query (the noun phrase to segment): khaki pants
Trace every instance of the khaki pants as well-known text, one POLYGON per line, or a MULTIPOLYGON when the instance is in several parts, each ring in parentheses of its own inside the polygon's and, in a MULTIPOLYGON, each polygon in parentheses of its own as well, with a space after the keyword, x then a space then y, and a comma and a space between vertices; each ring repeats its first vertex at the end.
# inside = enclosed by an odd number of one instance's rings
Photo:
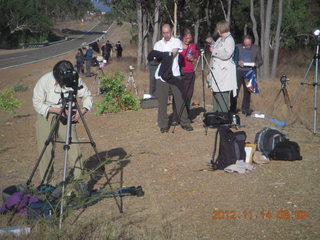
POLYGON ((213 112, 228 112, 229 110, 229 96, 230 92, 228 91, 224 92, 213 92, 213 112))
MULTIPOLYGON (((55 148, 57 143, 51 142, 47 147, 45 152, 40 162, 39 167, 40 176, 42 180, 42 183, 47 184, 55 185, 54 172, 54 167, 53 167, 55 155, 55 148)), ((51 128, 55 125, 57 115, 53 114, 49 114, 47 118, 45 118, 38 114, 36 124, 37 145, 39 154, 40 154, 50 133, 51 128)), ((80 150, 79 144, 70 144, 70 148, 68 152, 68 164, 72 170, 74 179, 78 179, 81 177, 82 173, 83 166, 82 157, 80 150)), ((65 141, 66 137, 66 126, 59 122, 58 128, 54 137, 54 140, 65 141)), ((75 128, 74 123, 71 128, 71 132, 72 142, 78 142, 78 139, 75 128)), ((61 146, 62 149, 64 145, 59 143, 58 146, 61 146)), ((64 161, 64 157, 61 157, 60 161, 64 161)))

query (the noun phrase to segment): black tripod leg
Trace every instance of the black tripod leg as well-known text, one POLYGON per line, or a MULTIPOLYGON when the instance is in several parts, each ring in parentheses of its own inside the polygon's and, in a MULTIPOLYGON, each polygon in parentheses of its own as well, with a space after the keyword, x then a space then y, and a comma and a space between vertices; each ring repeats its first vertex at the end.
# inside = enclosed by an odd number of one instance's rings
POLYGON ((65 104, 61 109, 59 113, 55 123, 53 127, 52 127, 48 137, 41 152, 33 169, 31 174, 26 183, 26 185, 28 185, 30 184, 35 173, 38 167, 45 152, 48 145, 53 141, 53 137, 56 131, 59 124, 59 121, 65 108, 65 104))
MULTIPOLYGON (((308 66, 308 67, 303 79, 301 80, 300 85, 302 86, 304 85, 306 80, 307 80, 309 74, 312 66, 314 62, 314 58, 313 57, 309 65, 308 66)), ((298 87, 294 96, 293 102, 291 106, 291 110, 293 107, 299 99, 301 94, 302 87, 298 87)), ((286 119, 285 117, 285 122, 288 122, 291 117, 291 115, 293 112, 294 111, 289 111, 287 114, 286 119)))
POLYGON ((285 101, 285 102, 289 110, 292 110, 292 106, 291 103, 287 89, 285 89, 284 88, 283 93, 285 101))
MULTIPOLYGON (((77 111, 79 112, 80 118, 83 124, 88 137, 90 141, 92 147, 100 164, 102 164, 102 161, 97 150, 96 145, 96 144, 93 139, 87 124, 82 113, 78 103, 75 99, 75 103, 77 111)), ((105 177, 107 181, 107 183, 113 193, 113 189, 111 185, 110 179, 106 172, 104 170, 103 172, 105 177)), ((122 205, 120 204, 119 203, 115 195, 113 195, 115 201, 120 213, 123 213, 122 205)))
MULTIPOLYGON (((281 88, 277 94, 274 100, 274 103, 276 103, 283 89, 281 88)), ((266 111, 271 114, 273 112, 274 108, 274 104, 271 104, 269 111, 270 112, 266 111)))
MULTIPOLYGON (((202 74, 201 72, 202 78, 202 89, 203 93, 202 91, 203 97, 203 102, 204 112, 206 112, 206 105, 205 90, 205 84, 204 71, 204 67, 202 66, 202 71, 201 70, 202 74)), ((203 65, 204 64, 202 59, 202 65, 203 65)))

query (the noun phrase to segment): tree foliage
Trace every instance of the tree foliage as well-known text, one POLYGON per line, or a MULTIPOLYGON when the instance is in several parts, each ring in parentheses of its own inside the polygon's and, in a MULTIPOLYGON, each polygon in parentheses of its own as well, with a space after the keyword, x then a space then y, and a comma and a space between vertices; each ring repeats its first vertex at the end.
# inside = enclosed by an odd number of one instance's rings
POLYGON ((29 38, 39 41, 46 40, 53 29, 54 21, 69 18, 79 18, 88 10, 92 8, 91 0, 54 0, 56 1, 48 0, 0 0, 0 32, 1 30, 0 41, 1 45, 13 46, 17 45, 20 41, 28 41, 29 38))
POLYGON ((3 89, 1 93, 0 94, 0 110, 1 110, 8 113, 15 114, 15 110, 21 106, 21 104, 19 100, 15 98, 14 99, 14 95, 15 91, 10 89, 3 89))
POLYGON ((138 97, 134 95, 130 92, 126 90, 124 83, 124 73, 120 72, 117 72, 113 74, 103 74, 99 77, 101 77, 101 83, 100 87, 102 92, 102 97, 101 101, 96 104, 97 108, 96 113, 101 114, 104 112, 110 112, 108 113, 123 111, 131 110, 135 110, 135 111, 139 109, 139 101, 138 97))

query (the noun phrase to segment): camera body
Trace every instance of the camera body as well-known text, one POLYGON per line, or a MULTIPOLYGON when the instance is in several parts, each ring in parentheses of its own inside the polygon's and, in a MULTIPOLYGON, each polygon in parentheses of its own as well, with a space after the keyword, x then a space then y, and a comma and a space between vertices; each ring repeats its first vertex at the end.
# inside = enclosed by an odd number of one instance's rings
POLYGON ((282 75, 280 78, 281 85, 282 84, 286 84, 286 82, 290 80, 289 77, 288 79, 286 75, 282 75))
POLYGON ((129 67, 129 71, 132 72, 135 68, 131 65, 129 67))
POLYGON ((67 69, 67 70, 62 72, 61 76, 61 80, 63 84, 67 87, 74 88, 78 88, 79 80, 79 76, 77 72, 71 69, 67 69))

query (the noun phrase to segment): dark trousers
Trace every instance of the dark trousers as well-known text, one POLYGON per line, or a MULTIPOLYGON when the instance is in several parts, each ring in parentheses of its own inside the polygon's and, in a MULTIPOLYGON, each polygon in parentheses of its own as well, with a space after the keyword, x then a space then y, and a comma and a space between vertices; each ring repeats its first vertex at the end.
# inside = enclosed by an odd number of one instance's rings
POLYGON ((237 100, 241 86, 243 86, 243 99, 241 109, 241 111, 245 112, 249 112, 250 110, 251 93, 250 93, 245 84, 244 77, 247 72, 248 71, 245 71, 237 70, 237 83, 238 87, 237 92, 237 96, 235 97, 234 98, 232 94, 230 94, 230 112, 236 113, 237 111, 237 100))
POLYGON ((155 95, 156 89, 156 82, 157 80, 155 78, 155 73, 158 66, 159 65, 150 64, 150 69, 149 67, 150 72, 149 79, 149 94, 153 96, 155 95))
POLYGON ((110 52, 106 52, 103 57, 104 57, 104 59, 108 62, 109 62, 110 54, 110 52))
MULTIPOLYGON (((178 87, 172 84, 170 84, 166 82, 164 82, 157 78, 156 83, 156 96, 158 99, 159 106, 158 109, 158 126, 161 128, 167 128, 169 125, 169 118, 167 112, 167 108, 169 92, 169 86, 174 96, 174 100, 179 109, 184 103, 183 100, 181 93, 178 87)), ((186 107, 182 112, 180 122, 182 126, 186 126, 190 125, 190 121, 188 117, 187 111, 186 107)))
MULTIPOLYGON (((193 72, 191 73, 184 73, 184 74, 181 78, 182 87, 181 88, 181 94, 183 98, 184 106, 182 107, 187 109, 188 116, 190 113, 190 105, 194 90, 195 78, 195 73, 193 72)), ((177 107, 174 100, 173 105, 173 112, 172 121, 175 122, 180 122, 180 115, 182 110, 181 107, 177 107)))
POLYGON ((83 62, 77 62, 76 65, 78 74, 85 72, 83 70, 83 62))
POLYGON ((122 50, 117 50, 117 58, 121 58, 122 56, 122 50))

